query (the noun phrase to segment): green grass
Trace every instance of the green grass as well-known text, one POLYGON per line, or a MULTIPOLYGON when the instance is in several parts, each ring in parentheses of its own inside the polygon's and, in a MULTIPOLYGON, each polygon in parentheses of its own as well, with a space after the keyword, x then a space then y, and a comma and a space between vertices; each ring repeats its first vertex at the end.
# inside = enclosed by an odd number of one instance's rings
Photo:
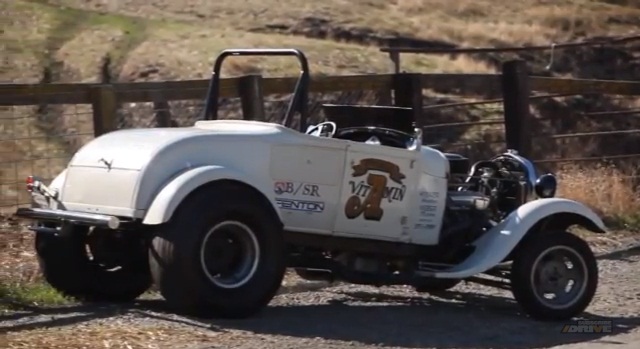
POLYGON ((606 224, 611 228, 616 230, 621 229, 632 231, 640 234, 640 212, 634 214, 628 214, 624 215, 614 214, 605 218, 606 224))
POLYGON ((62 47, 82 31, 100 27, 121 30, 124 34, 115 44, 113 49, 109 52, 114 66, 120 67, 130 51, 145 40, 147 32, 147 25, 151 22, 158 22, 123 15, 84 10, 68 7, 60 7, 43 0, 27 0, 18 3, 20 7, 49 15, 53 24, 49 31, 44 43, 44 49, 40 53, 42 66, 50 65, 54 59, 53 55, 62 47))
POLYGON ((72 301, 58 292, 47 284, 42 282, 26 283, 4 282, 0 284, 0 310, 4 311, 20 309, 28 309, 34 307, 40 307, 55 306, 71 304, 72 301))

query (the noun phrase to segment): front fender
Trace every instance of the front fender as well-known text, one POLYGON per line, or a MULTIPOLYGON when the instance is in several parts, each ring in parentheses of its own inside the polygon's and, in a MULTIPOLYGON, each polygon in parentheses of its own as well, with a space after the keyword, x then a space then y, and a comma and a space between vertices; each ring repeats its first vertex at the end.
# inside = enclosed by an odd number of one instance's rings
MULTIPOLYGON (((272 202, 271 197, 263 189, 264 185, 259 185, 260 181, 245 174, 235 170, 221 166, 208 165, 191 169, 180 174, 163 187, 153 200, 147 211, 143 220, 143 224, 152 225, 162 224, 169 220, 180 203, 192 192, 202 185, 218 180, 228 179, 244 183, 256 189, 272 202)), ((279 210, 275 211, 279 214, 279 210)))
POLYGON ((484 272, 502 262, 528 233, 535 231, 534 226, 543 229, 565 229, 572 225, 580 225, 592 231, 599 233, 604 233, 606 228, 602 220, 591 210, 579 202, 561 198, 549 198, 532 201, 521 206, 480 238, 473 244, 476 248, 473 254, 460 264, 445 271, 436 273, 436 277, 455 278, 467 277, 484 272), (545 228, 546 223, 551 225, 545 228))

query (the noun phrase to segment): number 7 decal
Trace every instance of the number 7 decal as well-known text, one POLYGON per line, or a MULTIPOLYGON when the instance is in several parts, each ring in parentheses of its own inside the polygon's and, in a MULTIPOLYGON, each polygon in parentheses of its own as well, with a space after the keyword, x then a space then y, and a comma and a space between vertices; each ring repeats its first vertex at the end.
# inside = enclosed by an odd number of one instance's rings
MULTIPOLYGON (((344 210, 345 214, 348 219, 354 219, 362 215, 364 219, 369 220, 380 221, 385 211, 381 207, 382 199, 394 195, 392 190, 398 188, 387 188, 388 176, 390 180, 398 184, 403 185, 402 181, 406 176, 400 172, 399 166, 387 161, 379 159, 368 158, 360 160, 360 163, 352 166, 353 171, 352 177, 360 177, 368 173, 366 180, 367 187, 364 199, 361 198, 358 191, 352 189, 353 195, 347 199, 344 210), (386 175, 381 174, 369 173, 371 171, 378 171, 386 173, 386 175)), ((397 196, 402 200, 405 191, 401 191, 397 196)))

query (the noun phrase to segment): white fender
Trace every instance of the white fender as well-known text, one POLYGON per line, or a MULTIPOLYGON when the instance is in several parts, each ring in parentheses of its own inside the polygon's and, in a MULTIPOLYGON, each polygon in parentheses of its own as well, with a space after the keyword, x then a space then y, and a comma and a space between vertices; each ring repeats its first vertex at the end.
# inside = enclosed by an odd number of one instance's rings
POLYGON ((144 217, 143 224, 152 225, 161 224, 167 222, 171 217, 178 206, 187 195, 200 186, 213 181, 225 179, 230 179, 248 184, 260 192, 272 202, 272 198, 264 191, 258 181, 244 174, 222 166, 211 166, 203 166, 188 170, 180 174, 163 187, 151 204, 144 217))
MULTIPOLYGON (((431 274, 436 277, 447 278, 463 278, 487 271, 503 261, 535 224, 546 218, 560 214, 571 214, 581 219, 586 228, 601 233, 605 232, 606 228, 602 220, 591 210, 579 202, 560 198, 550 198, 546 199, 540 199, 526 203, 513 212, 474 243, 476 251, 461 263, 449 269, 431 274)), ((578 224, 573 219, 571 223, 578 224)))

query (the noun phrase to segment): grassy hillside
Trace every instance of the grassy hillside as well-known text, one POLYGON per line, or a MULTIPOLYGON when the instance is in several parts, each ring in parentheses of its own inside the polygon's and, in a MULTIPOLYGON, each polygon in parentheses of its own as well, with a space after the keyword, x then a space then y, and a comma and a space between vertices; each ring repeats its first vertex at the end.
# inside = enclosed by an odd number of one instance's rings
MULTIPOLYGON (((58 79, 68 81, 91 81, 97 78, 100 59, 107 53, 111 55, 120 69, 117 75, 122 79, 136 79, 134 72, 150 65, 160 65, 160 76, 190 78, 205 76, 216 52, 224 47, 297 46, 308 52, 315 73, 343 73, 388 71, 387 57, 372 47, 332 42, 331 37, 354 39, 364 36, 406 36, 430 41, 435 45, 457 45, 476 46, 514 44, 543 44, 574 39, 584 36, 621 35, 637 30, 640 20, 640 7, 636 1, 548 0, 517 0, 501 3, 499 7, 492 0, 460 1, 436 0, 336 0, 324 2, 289 0, 183 0, 58 0, 40 1, 16 0, 0 3, 4 34, 0 42, 10 57, 2 62, 1 80, 34 81, 40 77, 41 67, 54 61, 64 61, 64 66, 58 79), (329 40, 316 40, 291 36, 286 33, 320 37, 329 35, 329 40), (268 33, 277 30, 279 34, 268 33)), ((481 71, 491 69, 485 65, 461 58, 410 56, 406 67, 422 70, 481 71)), ((246 63, 264 71, 281 73, 295 63, 277 59, 273 63, 250 61, 246 63)))

